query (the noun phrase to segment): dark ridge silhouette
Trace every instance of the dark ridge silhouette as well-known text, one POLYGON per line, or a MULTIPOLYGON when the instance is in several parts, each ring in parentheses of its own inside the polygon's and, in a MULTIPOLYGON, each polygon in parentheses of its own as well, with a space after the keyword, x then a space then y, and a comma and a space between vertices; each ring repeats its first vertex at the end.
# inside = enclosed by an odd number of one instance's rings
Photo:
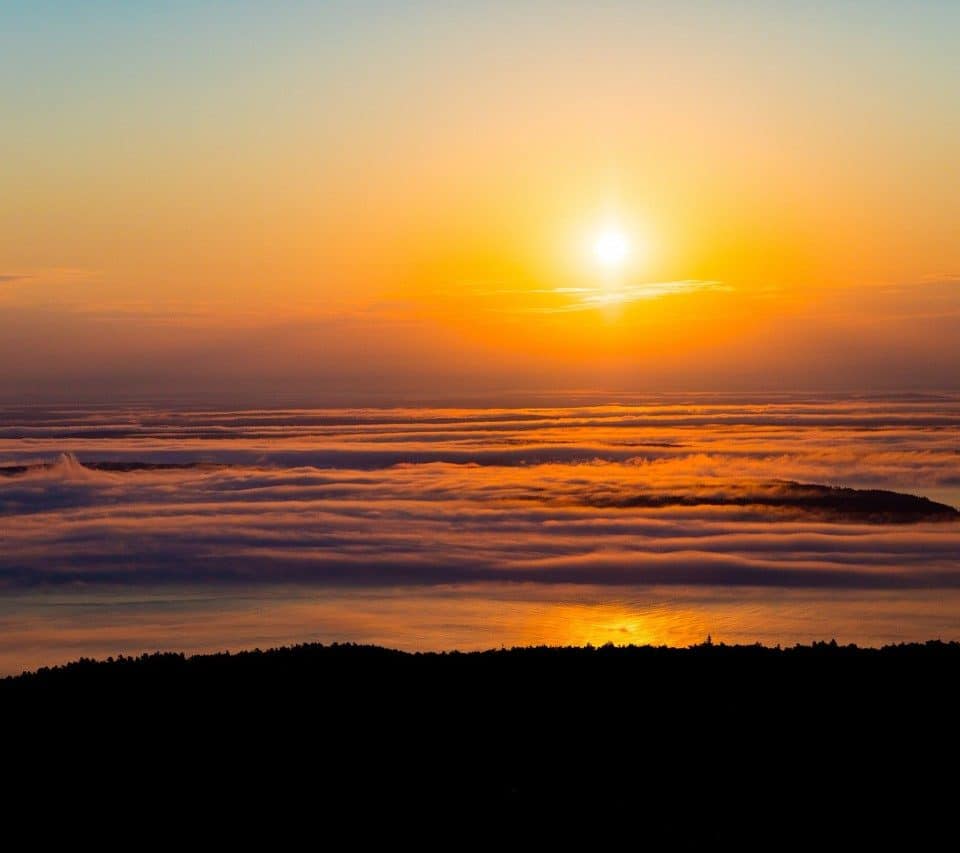
POLYGON ((924 521, 960 521, 960 511, 951 506, 933 501, 925 497, 877 489, 859 489, 786 481, 744 487, 743 494, 718 494, 702 493, 678 494, 590 495, 584 503, 599 507, 634 507, 657 508, 676 506, 726 506, 753 507, 777 511, 792 510, 799 514, 814 515, 828 520, 879 523, 912 523, 924 521))
POLYGON ((526 823, 542 836, 588 830, 592 836, 628 832, 637 844, 685 848, 706 843, 773 848, 798 844, 857 847, 882 841, 915 848, 933 842, 956 819, 954 769, 960 753, 956 715, 960 644, 936 642, 869 649, 826 643, 784 649, 707 643, 689 649, 640 647, 524 648, 476 653, 410 654, 373 646, 319 645, 194 656, 165 653, 48 668, 0 682, 6 776, 17 781, 8 814, 17 814, 16 796, 47 801, 59 789, 58 810, 83 802, 84 815, 108 802, 111 815, 138 816, 145 826, 201 815, 214 822, 217 834, 326 832, 345 825, 354 833, 454 825, 450 845, 507 823, 526 823))
POLYGON ((194 675, 220 674, 240 678, 272 666, 291 674, 307 674, 315 667, 349 662, 362 666, 385 665, 445 672, 467 667, 498 667, 504 670, 545 665, 631 666, 668 662, 725 661, 733 665, 753 665, 759 661, 777 661, 779 666, 797 666, 809 660, 831 663, 840 660, 858 662, 866 667, 876 662, 908 661, 917 665, 945 661, 960 665, 960 642, 936 640, 923 643, 903 643, 876 648, 822 641, 789 647, 714 643, 709 636, 704 643, 688 647, 619 645, 553 646, 517 647, 465 652, 457 651, 407 652, 380 646, 351 643, 320 644, 315 643, 276 648, 189 655, 171 652, 111 657, 100 660, 87 658, 0 678, 0 691, 60 688, 87 681, 98 684, 142 676, 189 680, 194 675))

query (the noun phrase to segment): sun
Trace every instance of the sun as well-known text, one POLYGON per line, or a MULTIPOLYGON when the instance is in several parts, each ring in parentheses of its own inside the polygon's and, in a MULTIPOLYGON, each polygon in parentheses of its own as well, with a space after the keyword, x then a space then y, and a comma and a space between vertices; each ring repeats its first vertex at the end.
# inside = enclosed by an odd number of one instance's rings
POLYGON ((617 269, 622 267, 630 253, 630 244, 628 238, 619 228, 609 227, 600 231, 594 239, 593 246, 594 257, 600 265, 608 269, 617 269))

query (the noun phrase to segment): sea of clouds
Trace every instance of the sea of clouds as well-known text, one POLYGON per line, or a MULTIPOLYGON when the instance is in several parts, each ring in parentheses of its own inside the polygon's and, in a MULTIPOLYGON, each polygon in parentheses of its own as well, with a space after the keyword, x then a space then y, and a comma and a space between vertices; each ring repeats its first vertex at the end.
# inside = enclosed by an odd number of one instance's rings
POLYGON ((768 595, 790 590, 828 597, 838 591, 949 595, 960 587, 960 524, 954 521, 879 522, 778 503, 788 481, 908 492, 960 504, 960 398, 941 396, 871 400, 783 398, 772 401, 689 398, 563 408, 315 410, 218 410, 196 407, 8 407, 0 411, 0 587, 8 597, 52 589, 66 597, 103 590, 318 588, 391 591, 466 590, 514 588, 532 599, 554 586, 602 603, 605 590, 700 590, 699 596, 768 595))

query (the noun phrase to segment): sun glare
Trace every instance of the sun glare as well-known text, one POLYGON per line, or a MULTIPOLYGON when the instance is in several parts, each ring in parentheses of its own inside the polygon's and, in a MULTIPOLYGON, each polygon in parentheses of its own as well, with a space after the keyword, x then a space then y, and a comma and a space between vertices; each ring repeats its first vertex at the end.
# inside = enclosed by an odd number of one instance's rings
POLYGON ((600 232, 596 237, 593 244, 593 251, 596 259, 604 268, 613 269, 621 267, 627 259, 630 249, 629 241, 623 232, 615 228, 609 228, 600 232))

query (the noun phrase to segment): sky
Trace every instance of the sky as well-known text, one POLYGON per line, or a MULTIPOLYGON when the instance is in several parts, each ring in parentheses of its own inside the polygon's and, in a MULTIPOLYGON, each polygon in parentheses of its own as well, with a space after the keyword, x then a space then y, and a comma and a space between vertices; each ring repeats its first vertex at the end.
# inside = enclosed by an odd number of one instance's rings
POLYGON ((115 400, 162 395, 231 395, 253 401, 286 394, 321 403, 506 396, 514 392, 822 389, 863 391, 956 389, 960 352, 960 195, 956 191, 956 153, 960 148, 960 4, 953 2, 506 3, 0 2, 0 398, 115 400), (630 248, 614 270, 597 261, 593 244, 612 228, 630 248))

